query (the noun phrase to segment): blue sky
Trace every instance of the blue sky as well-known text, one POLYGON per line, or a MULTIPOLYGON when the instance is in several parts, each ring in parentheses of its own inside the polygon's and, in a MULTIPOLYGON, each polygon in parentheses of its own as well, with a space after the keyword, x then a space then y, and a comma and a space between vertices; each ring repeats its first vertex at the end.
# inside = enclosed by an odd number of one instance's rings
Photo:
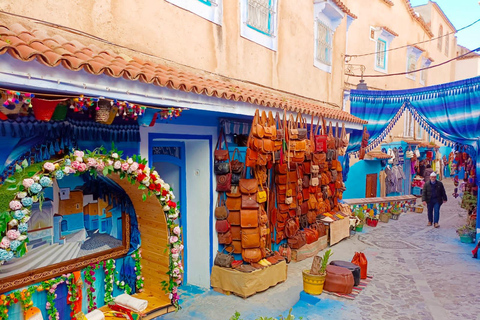
MULTIPOLYGON (((478 0, 436 0, 435 2, 439 5, 456 29, 459 29, 475 21, 480 18, 480 5, 478 0)), ((457 43, 472 50, 480 46, 480 22, 477 22, 476 24, 468 28, 457 33, 457 43)), ((427 0, 410 0, 412 6, 422 5, 427 3, 427 0)), ((436 31, 433 31, 436 35, 436 31)))

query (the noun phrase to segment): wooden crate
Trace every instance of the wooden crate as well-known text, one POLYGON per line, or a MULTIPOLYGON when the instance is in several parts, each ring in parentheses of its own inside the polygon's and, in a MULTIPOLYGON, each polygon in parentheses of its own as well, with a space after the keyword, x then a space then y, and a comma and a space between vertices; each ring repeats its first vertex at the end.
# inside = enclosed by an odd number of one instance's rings
POLYGON ((321 237, 316 241, 310 244, 305 245, 299 249, 292 249, 292 260, 297 261, 301 261, 310 257, 312 257, 316 255, 322 250, 328 247, 328 235, 324 235, 326 236, 321 237))

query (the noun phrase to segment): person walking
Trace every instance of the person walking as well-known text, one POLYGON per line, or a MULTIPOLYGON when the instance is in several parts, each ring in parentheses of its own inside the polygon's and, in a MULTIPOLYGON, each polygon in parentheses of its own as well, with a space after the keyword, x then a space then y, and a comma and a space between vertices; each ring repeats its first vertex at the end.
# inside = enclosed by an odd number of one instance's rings
POLYGON ((434 172, 434 171, 429 163, 428 165, 427 163, 426 168, 424 171, 424 175, 423 173, 424 180, 425 182, 429 181, 429 178, 432 172, 434 172))
POLYGON ((425 182, 422 193, 422 197, 423 205, 428 207, 428 226, 431 226, 433 221, 435 229, 439 227, 439 221, 440 209, 441 205, 447 201, 447 197, 445 189, 443 184, 441 181, 437 181, 437 176, 435 172, 430 173, 430 181, 425 182))

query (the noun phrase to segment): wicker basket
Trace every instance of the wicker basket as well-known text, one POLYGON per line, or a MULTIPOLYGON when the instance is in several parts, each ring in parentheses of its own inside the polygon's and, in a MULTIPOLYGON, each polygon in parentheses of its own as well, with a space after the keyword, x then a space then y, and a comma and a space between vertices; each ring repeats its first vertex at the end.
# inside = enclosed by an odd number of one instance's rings
POLYGON ((390 214, 386 213, 380 213, 379 218, 380 221, 386 223, 388 223, 390 218, 390 214))
POLYGON ((418 213, 423 213, 424 207, 420 205, 415 207, 415 212, 418 213))
POLYGON ((391 217, 392 220, 398 220, 400 215, 400 213, 396 214, 392 214, 391 217))

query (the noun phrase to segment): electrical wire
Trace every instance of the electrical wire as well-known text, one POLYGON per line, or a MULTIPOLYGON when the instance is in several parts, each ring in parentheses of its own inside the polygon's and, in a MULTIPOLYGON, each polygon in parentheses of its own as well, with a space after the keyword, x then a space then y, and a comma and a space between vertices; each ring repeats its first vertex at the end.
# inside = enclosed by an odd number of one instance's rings
POLYGON ((393 48, 385 50, 381 52, 374 52, 365 54, 353 55, 346 54, 345 57, 351 58, 355 58, 360 57, 372 55, 380 53, 385 53, 387 52, 396 50, 401 49, 412 46, 429 42, 448 36, 452 34, 455 34, 474 25, 479 22, 480 22, 480 19, 477 19, 477 20, 466 26, 459 29, 455 32, 447 33, 441 36, 435 37, 428 40, 423 41, 398 47, 393 48))
POLYGON ((380 75, 362 75, 348 74, 348 75, 353 77, 372 78, 388 77, 392 76, 403 75, 415 73, 421 71, 430 69, 441 66, 454 61, 476 51, 480 51, 480 47, 477 48, 468 52, 464 54, 435 65, 407 72, 396 73, 380 75))

